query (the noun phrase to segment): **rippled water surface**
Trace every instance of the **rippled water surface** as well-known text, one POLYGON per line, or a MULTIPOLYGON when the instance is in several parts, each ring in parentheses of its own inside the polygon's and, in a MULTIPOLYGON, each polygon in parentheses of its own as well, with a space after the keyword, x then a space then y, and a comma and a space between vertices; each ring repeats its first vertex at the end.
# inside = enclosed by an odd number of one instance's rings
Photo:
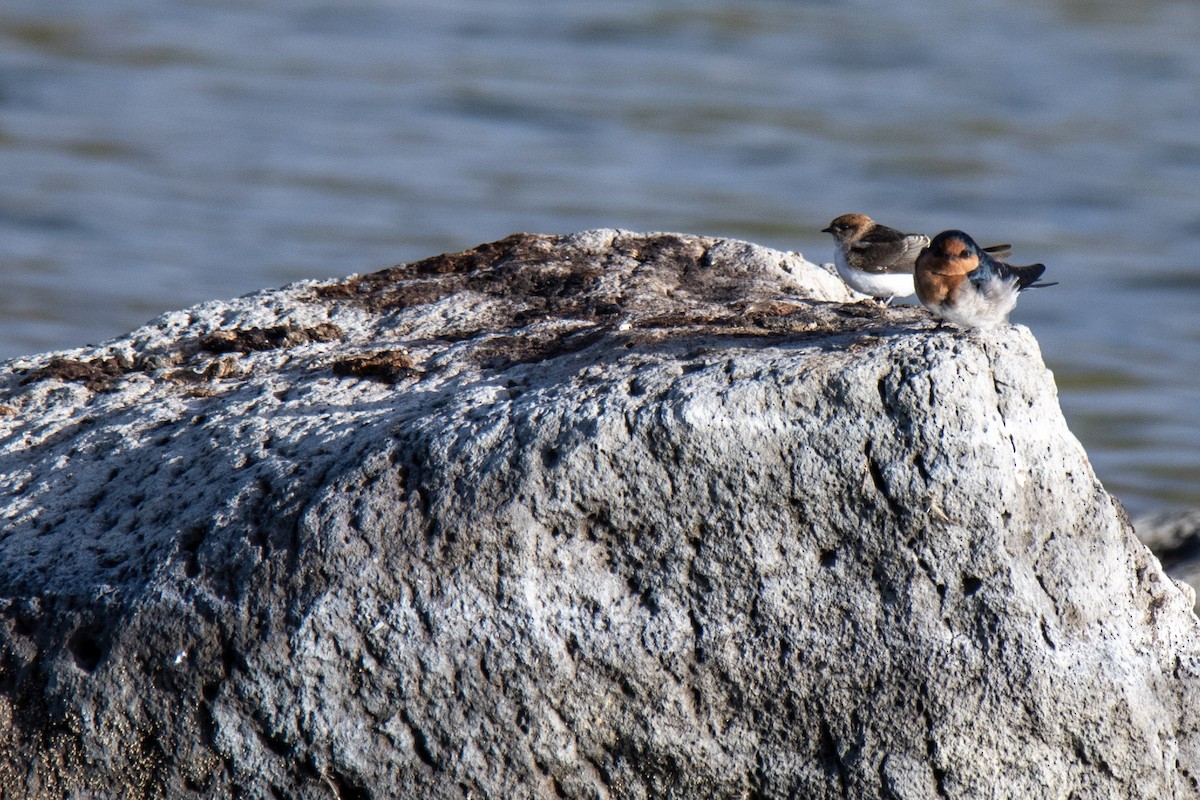
POLYGON ((1106 484, 1135 512, 1200 502, 1200 6, 1192 2, 906 2, 582 2, 183 0, 5 0, 0 18, 0 358, 73 346, 117 335, 164 311, 299 279, 361 272, 502 237, 513 231, 564 232, 606 226, 739 237, 828 261, 831 241, 818 231, 835 215, 854 210, 907 230, 965 229, 981 240, 1013 242, 1018 257, 1046 262, 1059 287, 1024 295, 1013 320, 1032 327, 1057 378, 1064 410, 1106 484))

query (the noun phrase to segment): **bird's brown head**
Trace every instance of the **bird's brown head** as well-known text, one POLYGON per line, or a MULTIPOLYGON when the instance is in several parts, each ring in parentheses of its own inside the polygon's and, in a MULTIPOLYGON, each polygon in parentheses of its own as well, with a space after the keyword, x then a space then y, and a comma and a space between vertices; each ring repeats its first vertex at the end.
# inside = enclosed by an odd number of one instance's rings
POLYGON ((832 234, 839 240, 863 233, 870 229, 875 223, 870 217, 860 214, 851 213, 841 215, 833 220, 827 228, 821 230, 832 234))
POLYGON ((945 275, 961 275, 974 271, 979 265, 979 249, 971 237, 961 231, 949 230, 938 234, 930 243, 921 254, 919 261, 921 267, 933 273, 945 275))

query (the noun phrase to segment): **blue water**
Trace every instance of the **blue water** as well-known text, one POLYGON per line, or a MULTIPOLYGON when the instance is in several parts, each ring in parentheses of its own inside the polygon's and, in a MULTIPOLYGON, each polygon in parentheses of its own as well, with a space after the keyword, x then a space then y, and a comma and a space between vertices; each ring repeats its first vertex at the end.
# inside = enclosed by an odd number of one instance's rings
POLYGON ((1135 512, 1200 502, 1200 6, 1192 2, 908 2, 558 2, 222 0, 4 0, 0 22, 0 358, 94 342, 115 336, 166 310, 308 277, 338 276, 466 247, 516 231, 565 232, 608 226, 738 237, 829 261, 831 241, 818 231, 835 215, 858 210, 906 231, 963 228, 980 240, 1013 242, 1018 259, 1045 261, 1058 287, 1025 294, 1013 320, 1031 326, 1058 381, 1064 411, 1107 486, 1135 512))

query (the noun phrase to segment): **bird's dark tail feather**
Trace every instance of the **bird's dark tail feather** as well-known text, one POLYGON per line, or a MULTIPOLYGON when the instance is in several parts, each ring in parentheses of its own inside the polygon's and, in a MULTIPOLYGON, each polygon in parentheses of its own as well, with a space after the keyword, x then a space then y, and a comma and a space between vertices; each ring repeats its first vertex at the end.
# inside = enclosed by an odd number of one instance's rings
POLYGON ((1018 290, 1051 286, 1058 282, 1039 282, 1039 279, 1045 271, 1045 265, 1038 263, 1026 266, 1005 265, 1010 274, 1016 277, 1018 290))

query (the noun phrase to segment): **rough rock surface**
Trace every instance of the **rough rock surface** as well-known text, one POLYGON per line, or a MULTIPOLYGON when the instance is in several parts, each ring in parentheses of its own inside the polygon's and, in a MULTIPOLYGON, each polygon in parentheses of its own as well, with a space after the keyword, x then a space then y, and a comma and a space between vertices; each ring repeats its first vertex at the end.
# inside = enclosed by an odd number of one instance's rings
POLYGON ((836 278, 798 258, 746 244, 691 236, 595 231, 568 237, 527 235, 341 282, 310 282, 179 312, 103 346, 8 363, 0 386, 0 786, 5 797, 593 798, 704 797, 1067 798, 1196 797, 1200 789, 1200 633, 1191 598, 1163 574, 1067 429, 1033 336, 1019 326, 980 334, 935 329, 923 310, 855 304, 836 278))
POLYGON ((1134 521, 1138 537, 1156 555, 1167 574, 1176 580, 1184 582, 1194 591, 1200 588, 1200 509, 1172 510, 1146 515, 1134 521))

